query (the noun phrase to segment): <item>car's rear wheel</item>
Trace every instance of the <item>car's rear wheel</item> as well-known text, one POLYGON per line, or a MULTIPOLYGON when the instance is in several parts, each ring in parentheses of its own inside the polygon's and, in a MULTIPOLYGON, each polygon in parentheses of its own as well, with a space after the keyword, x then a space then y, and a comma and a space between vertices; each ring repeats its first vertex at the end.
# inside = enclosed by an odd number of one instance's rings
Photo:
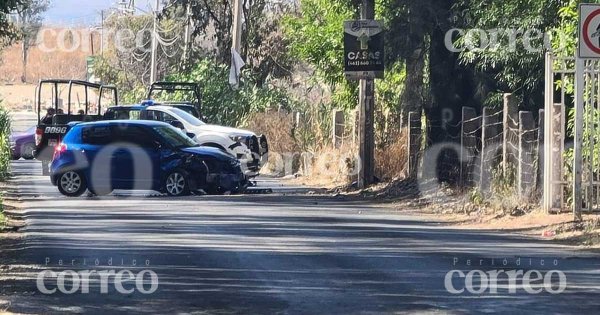
POLYGON ((85 179, 81 172, 74 171, 67 171, 59 176, 57 185, 60 192, 62 194, 69 197, 77 197, 82 195, 87 189, 87 184, 85 179))
POLYGON ((22 157, 27 160, 31 160, 34 159, 34 155, 36 148, 34 144, 32 143, 27 143, 26 145, 25 143, 21 149, 21 151, 22 157))
POLYGON ((164 189, 168 195, 173 196, 182 196, 189 195, 190 191, 189 181, 188 178, 187 173, 179 170, 175 170, 170 173, 167 177, 164 184, 164 189))

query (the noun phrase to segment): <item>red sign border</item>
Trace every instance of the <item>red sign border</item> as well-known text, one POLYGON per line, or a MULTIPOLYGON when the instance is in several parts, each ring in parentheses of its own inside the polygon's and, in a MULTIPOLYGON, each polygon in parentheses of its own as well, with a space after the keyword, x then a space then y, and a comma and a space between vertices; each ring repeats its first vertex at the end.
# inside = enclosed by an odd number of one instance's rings
POLYGON ((591 40, 588 35, 588 31, 591 21, 595 18, 600 15, 600 9, 597 9, 591 13, 587 18, 584 23, 582 31, 583 38, 586 45, 589 49, 598 54, 600 54, 600 48, 596 47, 592 44, 591 40))

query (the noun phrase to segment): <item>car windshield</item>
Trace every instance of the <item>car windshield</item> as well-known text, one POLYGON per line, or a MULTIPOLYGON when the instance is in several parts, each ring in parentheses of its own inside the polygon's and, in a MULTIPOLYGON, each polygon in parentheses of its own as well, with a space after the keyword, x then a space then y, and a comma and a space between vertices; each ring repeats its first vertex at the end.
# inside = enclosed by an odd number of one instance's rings
POLYGON ((205 123, 199 119, 188 113, 187 112, 177 108, 171 108, 172 112, 178 116, 183 120, 192 125, 197 126, 205 125, 205 123))
POLYGON ((152 128, 163 138, 165 142, 176 148, 193 147, 199 146, 197 144, 180 130, 176 128, 169 126, 156 126, 152 128))

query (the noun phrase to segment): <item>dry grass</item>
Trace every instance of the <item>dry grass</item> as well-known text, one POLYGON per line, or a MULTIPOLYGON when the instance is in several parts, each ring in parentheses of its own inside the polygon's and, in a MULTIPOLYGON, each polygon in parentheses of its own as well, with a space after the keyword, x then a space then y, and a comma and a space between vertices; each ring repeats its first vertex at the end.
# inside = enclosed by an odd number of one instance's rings
POLYGON ((408 168, 408 162, 407 133, 404 129, 395 141, 384 147, 376 150, 375 155, 375 175, 382 181, 389 181, 406 178, 408 168))
MULTIPOLYGON (((74 40, 65 44, 65 48, 69 49, 79 41, 81 47, 71 52, 57 50, 52 52, 46 52, 39 48, 44 47, 51 49, 58 47, 57 40, 64 28, 47 27, 52 31, 44 31, 44 42, 36 45, 30 48, 27 69, 27 82, 34 83, 43 78, 86 79, 86 57, 92 55, 89 43, 89 34, 83 29, 73 29, 72 32, 74 40)), ((20 83, 22 72, 22 51, 20 43, 16 43, 2 51, 0 69, 0 80, 5 83, 20 83)), ((95 47, 99 47, 99 40, 97 35, 96 40, 95 47)))
MULTIPOLYGON (((306 184, 331 187, 345 185, 355 181, 357 172, 355 167, 358 156, 358 149, 355 144, 347 143, 340 148, 335 149, 330 145, 317 140, 309 145, 303 142, 306 136, 302 133, 308 130, 296 130, 293 115, 283 112, 271 111, 264 113, 257 113, 250 116, 244 127, 259 134, 264 134, 269 138, 270 149, 269 162, 265 167, 265 172, 272 175, 281 176, 299 174, 303 176, 302 182, 306 184)), ((408 152, 406 147, 407 139, 404 131, 395 140, 386 146, 376 150, 376 176, 383 181, 389 181, 406 178, 408 152)), ((309 129, 318 129, 316 124, 310 124, 309 129)), ((314 139, 320 138, 316 135, 314 139)))
POLYGON ((293 174, 298 171, 300 162, 300 149, 294 136, 294 121, 292 115, 286 113, 274 111, 255 113, 248 118, 244 128, 251 130, 257 134, 265 134, 269 143, 269 162, 264 167, 263 172, 273 175, 282 176, 293 174))
POLYGON ((292 115, 286 113, 274 111, 268 111, 270 112, 253 113, 247 120, 247 122, 244 127, 258 134, 262 134, 266 135, 269 142, 270 151, 275 152, 297 152, 299 149, 294 136, 294 120, 292 115))
POLYGON ((302 173, 305 177, 304 184, 315 185, 325 187, 332 187, 348 185, 356 180, 358 172, 356 165, 357 154, 358 150, 356 146, 346 145, 338 149, 330 147, 324 147, 313 154, 307 156, 304 160, 302 173))

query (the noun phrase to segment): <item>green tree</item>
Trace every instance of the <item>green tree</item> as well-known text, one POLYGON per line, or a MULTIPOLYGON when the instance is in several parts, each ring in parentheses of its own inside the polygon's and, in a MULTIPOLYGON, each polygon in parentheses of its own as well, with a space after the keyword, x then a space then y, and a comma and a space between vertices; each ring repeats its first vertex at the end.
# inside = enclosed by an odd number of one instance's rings
POLYGON ((498 0, 483 2, 474 0, 463 0, 455 5, 456 12, 460 12, 459 27, 489 31, 488 38, 475 37, 470 39, 466 36, 458 39, 458 43, 464 45, 468 39, 484 49, 466 50, 459 55, 461 63, 472 66, 479 72, 491 79, 487 82, 493 82, 489 89, 494 93, 507 92, 514 93, 521 98, 524 110, 535 110, 541 107, 543 102, 543 80, 539 79, 544 77, 544 52, 551 48, 544 41, 544 34, 557 35, 552 30, 558 26, 561 20, 558 12, 565 0, 521 0, 515 1, 498 0), (495 37, 497 39, 495 44, 490 43, 489 39, 495 37))
POLYGON ((49 0, 27 0, 24 4, 19 5, 16 11, 17 12, 18 20, 17 26, 20 33, 20 37, 22 50, 22 71, 21 82, 24 83, 27 81, 27 67, 29 50, 36 42, 38 33, 42 25, 43 18, 42 15, 49 7, 49 0))
MULTIPOLYGON (((284 77, 290 75, 290 60, 287 51, 287 43, 282 36, 280 29, 280 18, 293 5, 285 2, 278 4, 265 0, 245 0, 243 10, 242 48, 240 52, 257 83, 261 85, 267 82, 269 77, 284 77)), ((193 66, 196 61, 206 56, 213 57, 218 64, 230 64, 231 57, 232 37, 231 33, 233 18, 231 11, 233 0, 204 0, 200 1, 182 0, 173 0, 163 13, 163 15, 172 18, 180 18, 190 3, 192 26, 192 32, 191 41, 193 42, 190 60, 193 66)))
POLYGON ((0 2, 0 44, 5 45, 9 44, 18 38, 18 31, 15 26, 9 18, 10 14, 15 12, 15 10, 24 4, 24 0, 4 0, 0 2))

